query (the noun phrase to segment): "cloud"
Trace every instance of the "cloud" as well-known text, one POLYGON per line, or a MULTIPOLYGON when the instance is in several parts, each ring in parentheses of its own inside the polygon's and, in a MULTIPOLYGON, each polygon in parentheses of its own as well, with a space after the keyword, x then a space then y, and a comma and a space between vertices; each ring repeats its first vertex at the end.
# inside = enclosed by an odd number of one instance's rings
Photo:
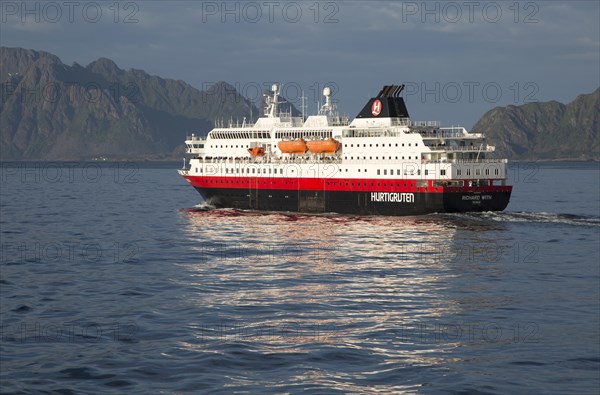
MULTIPOLYGON (((407 2, 385 1, 277 2, 272 10, 267 9, 264 2, 221 2, 153 1, 133 3, 138 7, 125 8, 126 3, 118 2, 118 14, 112 2, 102 3, 102 17, 97 23, 90 22, 92 14, 85 18, 79 13, 74 22, 21 24, 19 17, 10 17, 2 26, 2 44, 46 50, 64 59, 85 64, 101 56, 112 58, 120 67, 144 69, 150 73, 187 81, 198 87, 209 81, 251 82, 256 83, 279 80, 297 82, 307 91, 318 92, 327 81, 338 85, 342 111, 353 113, 361 108, 365 98, 378 90, 381 84, 402 81, 433 83, 496 81, 507 91, 516 83, 535 82, 539 87, 540 97, 568 101, 580 93, 592 90, 598 86, 599 25, 597 20, 600 10, 598 2, 407 2), (251 13, 253 5, 261 8, 261 17, 251 13), (466 4, 477 4, 471 13, 466 4), (502 11, 498 18, 494 12, 498 6, 502 11), (565 81, 560 90, 556 80, 565 81)), ((492 105, 512 104, 505 95, 506 102, 413 103, 418 113, 436 110, 444 121, 455 122, 465 119, 473 121, 492 105)), ((310 93, 315 102, 321 96, 310 93)))

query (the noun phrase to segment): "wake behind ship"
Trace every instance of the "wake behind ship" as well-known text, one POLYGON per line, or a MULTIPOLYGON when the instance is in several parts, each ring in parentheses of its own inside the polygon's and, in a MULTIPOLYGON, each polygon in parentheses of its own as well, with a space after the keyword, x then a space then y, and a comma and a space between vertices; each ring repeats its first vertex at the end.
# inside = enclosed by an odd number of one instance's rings
POLYGON ((272 85, 272 95, 267 95, 264 115, 253 124, 230 124, 226 127, 216 127, 204 138, 193 135, 185 140, 187 153, 194 155, 179 173, 196 189, 208 204, 217 208, 229 208, 295 212, 392 215, 411 215, 438 212, 501 211, 508 205, 513 186, 507 186, 507 159, 486 159, 486 154, 494 151, 494 147, 484 143, 484 134, 468 133, 463 127, 440 127, 438 122, 411 122, 401 93, 404 85, 385 85, 376 97, 372 97, 352 122, 336 113, 329 88, 324 89, 325 102, 318 114, 306 118, 279 111, 278 85, 272 85))

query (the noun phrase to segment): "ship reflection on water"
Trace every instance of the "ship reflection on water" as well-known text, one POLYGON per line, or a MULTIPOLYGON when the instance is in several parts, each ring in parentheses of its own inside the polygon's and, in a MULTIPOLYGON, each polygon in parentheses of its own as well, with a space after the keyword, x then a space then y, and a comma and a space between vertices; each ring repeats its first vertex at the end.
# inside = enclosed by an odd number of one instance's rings
MULTIPOLYGON (((466 263, 465 247, 457 244, 457 232, 466 233, 459 244, 471 237, 477 237, 479 248, 487 230, 496 230, 503 225, 462 216, 370 217, 249 212, 233 210, 190 210, 181 211, 187 223, 183 230, 197 258, 195 264, 184 264, 189 273, 189 287, 194 290, 191 300, 204 307, 205 315, 194 324, 198 336, 196 344, 185 344, 193 348, 235 342, 247 342, 280 352, 305 352, 313 345, 367 349, 385 359, 391 358, 402 363, 435 365, 442 360, 449 361, 442 354, 460 344, 457 334, 452 335, 445 329, 446 340, 441 343, 439 321, 461 312, 461 299, 453 297, 452 284, 466 263)), ((487 270, 499 270, 489 265, 487 270)))

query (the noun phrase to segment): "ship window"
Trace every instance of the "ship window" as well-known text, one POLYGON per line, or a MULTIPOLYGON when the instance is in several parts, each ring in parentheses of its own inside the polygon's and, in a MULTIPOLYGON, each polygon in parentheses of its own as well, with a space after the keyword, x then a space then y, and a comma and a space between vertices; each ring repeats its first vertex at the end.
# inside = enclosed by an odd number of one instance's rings
POLYGON ((351 144, 351 147, 353 147, 353 144, 351 144))
POLYGON ((447 170, 444 169, 440 170, 440 175, 444 176, 445 174, 446 176, 446 171, 447 170))
POLYGON ((390 175, 393 175, 394 174, 393 169, 390 169, 390 175))
POLYGON ((467 175, 470 175, 470 169, 467 169, 466 172, 467 175))
POLYGON ((411 143, 409 143, 408 146, 411 146, 411 143))
POLYGON ((417 175, 420 175, 421 174, 421 170, 419 170, 421 169, 417 170, 417 175))
POLYGON ((403 155, 402 157, 403 161, 405 158, 403 155))
POLYGON ((348 169, 344 170, 347 172, 348 172, 348 169))
POLYGON ((395 159, 398 160, 398 157, 396 155, 395 159))
POLYGON ((198 168, 195 168, 195 172, 198 173, 198 168))
POLYGON ((384 175, 387 175, 387 171, 388 170, 384 169, 384 175))
POLYGON ((280 169, 280 174, 283 174, 283 169, 280 169))
POLYGON ((255 169, 253 167, 252 172, 253 175, 255 173, 255 169))
POLYGON ((397 169, 396 173, 397 175, 401 175, 401 173, 400 169, 397 169))
POLYGON ((380 170, 378 168, 377 172, 377 175, 380 175, 380 170))
POLYGON ((485 174, 488 175, 489 175, 489 169, 485 169, 485 174))
POLYGON ((398 147, 398 144, 396 142, 395 146, 398 147))
POLYGON ((376 160, 378 160, 378 156, 377 155, 376 160))
POLYGON ((406 144, 402 143, 402 147, 406 146, 404 145, 406 144))
POLYGON ((426 177, 428 175, 428 171, 426 168, 425 173, 426 177))
POLYGON ((369 144, 369 147, 372 147, 372 144, 369 144))
POLYGON ((499 175, 499 169, 495 169, 495 175, 499 175))
POLYGON ((476 169, 476 173, 474 174, 479 175, 480 175, 480 169, 476 169))
POLYGON ((462 170, 461 169, 457 169, 457 175, 461 175, 462 174, 462 170))
POLYGON ((358 169, 358 173, 359 172, 362 170, 358 169))
POLYGON ((378 147, 378 144, 376 144, 376 147, 378 147))

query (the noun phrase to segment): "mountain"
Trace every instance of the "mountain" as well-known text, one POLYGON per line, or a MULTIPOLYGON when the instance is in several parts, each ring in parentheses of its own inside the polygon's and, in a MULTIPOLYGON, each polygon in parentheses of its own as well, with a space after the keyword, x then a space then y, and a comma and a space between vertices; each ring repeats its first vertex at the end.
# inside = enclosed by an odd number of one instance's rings
MULTIPOLYGON (((242 119, 249 116, 252 104, 227 83, 219 82, 201 91, 184 82, 157 77, 140 70, 121 70, 112 60, 101 58, 84 67, 76 63, 70 66, 63 64, 59 58, 46 52, 17 48, 0 47, 0 76, 1 86, 0 117, 0 160, 32 159, 37 160, 73 160, 88 159, 99 156, 117 159, 140 159, 180 158, 183 153, 183 139, 191 133, 205 134, 211 129, 215 120, 242 119)), ((252 114, 258 114, 258 108, 252 107, 252 114)))
POLYGON ((578 160, 600 160, 600 88, 592 93, 580 95, 573 101, 565 105, 555 101, 530 103, 519 106, 498 107, 488 111, 475 125, 471 131, 485 133, 490 143, 496 146, 497 156, 521 160, 557 160, 561 159, 578 160))
MULTIPOLYGON (((136 69, 122 70, 111 59, 101 58, 84 67, 78 64, 66 65, 56 56, 47 52, 16 48, 0 47, 0 160, 83 160, 98 157, 113 159, 180 159, 184 153, 183 142, 185 136, 194 132, 203 136, 211 129, 215 121, 242 120, 261 113, 250 101, 240 95, 234 87, 224 82, 219 82, 201 91, 182 81, 161 78, 136 69)), ((555 159, 600 160, 600 88, 593 93, 580 96, 567 105, 555 101, 494 108, 487 113, 473 126, 473 131, 486 133, 491 144, 496 145, 498 156, 524 160, 555 159)), ((283 108, 290 107, 294 115, 300 114, 294 106, 285 104, 283 108)))

